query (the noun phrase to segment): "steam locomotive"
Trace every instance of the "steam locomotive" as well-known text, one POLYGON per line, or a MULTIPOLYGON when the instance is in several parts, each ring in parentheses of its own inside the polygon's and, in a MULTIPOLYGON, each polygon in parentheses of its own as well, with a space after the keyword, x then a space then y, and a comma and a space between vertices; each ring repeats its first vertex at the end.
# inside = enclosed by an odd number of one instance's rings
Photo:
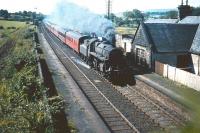
POLYGON ((133 81, 132 76, 132 72, 127 63, 126 58, 123 53, 123 49, 119 48, 117 48, 111 43, 104 38, 99 38, 94 35, 85 35, 75 31, 64 29, 52 23, 45 21, 47 22, 44 22, 46 28, 58 38, 66 45, 67 45, 72 49, 88 64, 93 68, 100 72, 114 84, 125 84, 130 83, 133 81))

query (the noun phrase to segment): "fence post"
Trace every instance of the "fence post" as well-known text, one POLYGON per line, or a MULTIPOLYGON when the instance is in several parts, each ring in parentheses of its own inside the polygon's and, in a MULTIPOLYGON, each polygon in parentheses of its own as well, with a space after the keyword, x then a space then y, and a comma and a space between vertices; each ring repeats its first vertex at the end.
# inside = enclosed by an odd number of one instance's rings
POLYGON ((175 82, 176 80, 175 81, 176 78, 176 66, 175 68, 174 79, 175 82))
POLYGON ((167 66, 167 78, 169 78, 168 76, 169 74, 168 75, 169 69, 168 71, 169 67, 168 69, 168 63, 167 66))

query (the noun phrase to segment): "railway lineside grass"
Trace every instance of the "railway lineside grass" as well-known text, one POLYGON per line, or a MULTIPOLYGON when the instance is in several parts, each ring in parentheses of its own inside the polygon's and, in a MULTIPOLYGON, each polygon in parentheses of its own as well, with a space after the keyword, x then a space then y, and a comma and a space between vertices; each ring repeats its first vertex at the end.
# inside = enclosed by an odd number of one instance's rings
POLYGON ((54 124, 52 120, 52 115, 60 111, 62 101, 58 100, 54 100, 57 101, 49 106, 49 99, 45 96, 47 89, 41 83, 38 73, 37 63, 35 51, 33 45, 33 36, 34 30, 32 26, 26 24, 24 25, 18 23, 12 22, 13 25, 9 25, 15 27, 17 23, 20 28, 17 31, 7 35, 7 40, 12 40, 15 44, 8 52, 4 57, 0 57, 0 132, 35 132, 39 133, 52 132, 56 132, 54 124))
POLYGON ((134 35, 136 31, 136 28, 122 27, 116 27, 116 32, 119 34, 133 34, 134 35))
POLYGON ((26 26, 26 22, 10 21, 6 20, 0 20, 0 26, 3 26, 4 28, 13 27, 13 26, 17 28, 21 28, 26 26))
POLYGON ((153 81, 157 81, 157 83, 167 88, 171 88, 173 92, 176 94, 180 95, 182 97, 180 101, 179 97, 178 99, 173 99, 178 103, 179 103, 184 107, 191 117, 191 121, 187 122, 185 126, 184 127, 180 127, 180 132, 183 133, 200 133, 200 97, 200 92, 197 91, 193 89, 183 85, 177 82, 175 82, 167 78, 163 78, 162 76, 149 76, 152 74, 149 74, 148 77, 149 78, 153 80, 153 81), (162 78, 162 80, 158 80, 161 78, 162 78), (165 81, 164 82, 164 83, 161 82, 165 81))
POLYGON ((181 84, 170 80, 166 78, 165 79, 169 84, 169 86, 178 86, 175 88, 173 88, 173 91, 178 94, 182 96, 183 100, 183 101, 178 100, 177 102, 184 106, 186 108, 190 115, 191 119, 192 120, 188 121, 184 127, 180 127, 180 132, 183 133, 200 133, 200 103, 199 105, 200 97, 200 92, 197 91, 193 89, 181 84))
POLYGON ((182 133, 200 133, 200 103, 199 105, 200 99, 200 93, 195 90, 193 90, 193 89, 186 86, 180 85, 181 90, 181 94, 185 97, 187 102, 185 103, 188 108, 190 108, 191 112, 191 117, 192 115, 191 121, 187 123, 185 127, 183 128, 182 133))
POLYGON ((185 128, 184 126, 181 130, 182 133, 200 133, 200 103, 199 105, 200 99, 200 92, 197 91, 193 89, 176 82, 170 80, 166 78, 165 80, 169 83, 170 86, 172 86, 176 85, 177 87, 173 89, 174 92, 183 96, 184 100, 185 101, 178 101, 186 108, 188 108, 191 116, 191 121, 187 122, 185 128))
POLYGON ((26 24, 25 22, 10 21, 4 20, 0 20, 0 47, 4 44, 5 44, 8 39, 13 36, 15 36, 14 32, 15 32, 20 29, 24 28, 31 25, 26 24))

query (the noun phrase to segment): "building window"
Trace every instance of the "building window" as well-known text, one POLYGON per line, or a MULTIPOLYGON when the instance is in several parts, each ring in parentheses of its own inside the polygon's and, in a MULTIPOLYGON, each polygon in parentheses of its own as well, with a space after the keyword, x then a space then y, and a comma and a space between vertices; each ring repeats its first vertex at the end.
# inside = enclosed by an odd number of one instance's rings
POLYGON ((136 63, 143 66, 146 66, 146 56, 145 52, 146 54, 145 50, 137 48, 136 51, 136 63))
POLYGON ((145 58, 145 50, 141 49, 138 49, 138 56, 141 58, 145 58))

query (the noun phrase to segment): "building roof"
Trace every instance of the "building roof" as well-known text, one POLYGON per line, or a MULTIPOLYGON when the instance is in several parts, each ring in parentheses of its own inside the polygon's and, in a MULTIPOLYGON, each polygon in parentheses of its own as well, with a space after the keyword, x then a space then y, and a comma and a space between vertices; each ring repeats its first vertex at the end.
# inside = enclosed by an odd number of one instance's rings
POLYGON ((191 47, 190 52, 191 52, 195 54, 200 54, 200 24, 199 26, 194 39, 193 42, 192 46, 191 47))
POLYGON ((137 33, 133 43, 136 45, 139 45, 147 47, 149 44, 150 46, 148 47, 153 47, 153 50, 157 52, 169 52, 173 53, 178 52, 189 52, 190 49, 198 26, 199 25, 183 24, 178 24, 154 23, 146 23, 141 25, 137 33))
POLYGON ((146 47, 148 47, 150 44, 146 29, 144 23, 141 23, 138 30, 137 31, 134 39, 133 42, 135 45, 140 45, 146 47))
POLYGON ((178 19, 149 19, 144 22, 146 23, 177 23, 178 21, 178 19))
POLYGON ((200 24, 200 16, 188 16, 186 17, 177 23, 186 24, 200 24))

